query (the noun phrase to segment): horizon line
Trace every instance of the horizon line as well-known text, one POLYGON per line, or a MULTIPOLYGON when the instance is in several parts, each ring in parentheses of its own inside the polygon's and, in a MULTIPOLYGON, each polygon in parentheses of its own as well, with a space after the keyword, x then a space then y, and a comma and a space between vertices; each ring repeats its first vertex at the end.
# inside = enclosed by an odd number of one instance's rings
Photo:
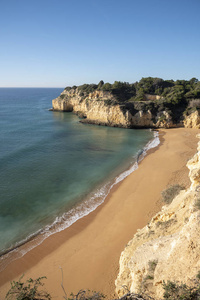
POLYGON ((33 87, 29 86, 31 87, 22 86, 18 87, 20 86, 11 86, 7 87, 6 85, 6 87, 0 86, 0 88, 66 88, 64 87, 47 87, 49 86, 45 87, 46 86, 42 87, 36 87, 38 86, 33 87))

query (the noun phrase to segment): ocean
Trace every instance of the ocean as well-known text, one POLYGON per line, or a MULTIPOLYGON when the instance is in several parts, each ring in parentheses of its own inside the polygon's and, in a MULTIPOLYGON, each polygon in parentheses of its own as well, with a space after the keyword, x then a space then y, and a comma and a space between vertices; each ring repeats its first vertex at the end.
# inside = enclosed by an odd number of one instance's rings
POLYGON ((84 124, 80 123, 78 118, 75 114, 49 111, 52 106, 51 101, 63 92, 63 88, 0 88, 0 215, 0 253, 1 257, 12 250, 16 251, 20 245, 39 235, 43 236, 40 242, 50 235, 68 227, 80 218, 86 215, 102 203, 114 184, 119 182, 138 167, 137 161, 138 155, 142 153, 140 160, 147 150, 157 145, 160 141, 153 131, 115 128, 84 124))

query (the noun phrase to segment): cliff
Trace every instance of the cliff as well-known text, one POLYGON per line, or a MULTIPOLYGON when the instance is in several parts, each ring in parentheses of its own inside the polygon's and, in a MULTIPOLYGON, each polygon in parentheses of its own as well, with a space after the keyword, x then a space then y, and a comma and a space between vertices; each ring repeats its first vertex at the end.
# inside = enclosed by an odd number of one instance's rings
POLYGON ((193 112, 186 117, 185 118, 183 122, 184 122, 184 127, 189 128, 193 128, 200 129, 200 113, 197 109, 195 112, 193 112))
POLYGON ((145 94, 143 101, 121 101, 121 96, 123 100, 123 93, 117 96, 112 91, 95 90, 89 93, 86 93, 76 87, 75 88, 65 89, 60 96, 52 101, 53 110, 57 111, 72 112, 76 113, 82 118, 81 122, 109 126, 129 128, 168 128, 184 126, 187 127, 195 127, 200 126, 200 117, 198 112, 186 115, 182 114, 185 108, 185 105, 181 106, 174 105, 164 100, 160 96, 145 94))
POLYGON ((54 110, 71 112, 72 111, 82 117, 84 122, 102 125, 115 126, 128 128, 130 125, 129 116, 123 112, 119 104, 115 104, 115 100, 114 96, 107 92, 98 91, 91 93, 86 97, 82 97, 80 92, 76 90, 72 90, 70 91, 65 91, 57 98, 52 101, 53 107, 54 110), (114 105, 109 104, 113 100, 114 105))
MULTIPOLYGON (((122 253, 120 259, 120 268, 118 276, 116 280, 116 292, 120 297, 127 292, 122 286, 126 285, 131 292, 139 292, 143 290, 157 299, 161 299, 163 292, 162 283, 168 280, 175 281, 179 281, 190 285, 200 269, 200 232, 199 228, 200 216, 200 141, 198 144, 198 151, 190 161, 188 161, 187 166, 190 170, 189 177, 191 181, 191 185, 189 189, 181 191, 174 199, 171 204, 163 206, 162 210, 154 216, 148 225, 142 229, 138 231, 122 253)), ((200 139, 200 133, 197 137, 200 139)))

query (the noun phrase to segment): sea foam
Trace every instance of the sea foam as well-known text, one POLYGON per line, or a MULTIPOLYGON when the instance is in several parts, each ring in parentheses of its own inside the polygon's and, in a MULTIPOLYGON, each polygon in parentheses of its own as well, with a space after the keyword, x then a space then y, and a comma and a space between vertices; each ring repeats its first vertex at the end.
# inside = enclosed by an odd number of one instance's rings
POLYGON ((144 148, 137 153, 136 158, 134 155, 134 162, 129 169, 123 172, 115 178, 112 182, 108 182, 100 188, 90 194, 86 200, 78 204, 67 212, 66 212, 61 216, 56 218, 52 224, 47 225, 33 234, 29 235, 27 238, 16 244, 14 249, 8 249, 5 254, 0 257, 0 271, 2 271, 10 262, 19 258, 25 255, 26 253, 42 243, 45 239, 52 235, 61 231, 69 227, 77 221, 82 218, 86 216, 93 211, 104 202, 107 196, 113 187, 114 186, 125 179, 129 175, 137 169, 139 163, 145 156, 149 150, 158 146, 160 142, 158 132, 154 131, 154 138, 146 144, 144 148))

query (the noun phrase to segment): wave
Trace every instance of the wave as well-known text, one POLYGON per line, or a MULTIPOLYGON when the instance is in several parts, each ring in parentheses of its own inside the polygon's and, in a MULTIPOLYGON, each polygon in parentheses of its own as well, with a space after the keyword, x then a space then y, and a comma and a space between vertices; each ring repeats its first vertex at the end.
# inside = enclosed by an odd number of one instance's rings
POLYGON ((69 227, 77 221, 82 218, 86 216, 93 211, 104 202, 107 196, 113 187, 114 186, 125 179, 129 175, 135 171, 138 167, 139 162, 144 158, 149 150, 158 146, 160 142, 158 132, 154 131, 154 138, 150 141, 147 144, 144 148, 137 153, 136 157, 134 157, 134 162, 129 169, 123 172, 119 175, 112 181, 106 183, 106 184, 89 195, 87 199, 81 203, 78 204, 67 212, 66 212, 61 216, 56 218, 52 224, 48 225, 34 233, 30 235, 25 239, 18 243, 16 243, 14 247, 5 250, 1 253, 0 260, 0 271, 2 271, 10 262, 19 258, 25 255, 29 251, 42 243, 48 237, 69 227))

